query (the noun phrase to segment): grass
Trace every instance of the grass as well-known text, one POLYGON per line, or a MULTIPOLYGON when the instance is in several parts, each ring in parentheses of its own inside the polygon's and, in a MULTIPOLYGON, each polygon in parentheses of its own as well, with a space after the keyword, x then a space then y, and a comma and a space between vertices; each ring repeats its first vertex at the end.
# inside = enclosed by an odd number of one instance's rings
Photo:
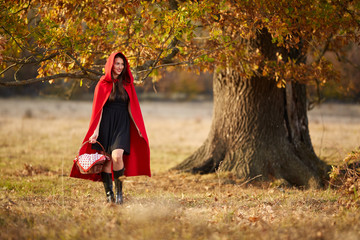
MULTIPOLYGON (((142 177, 127 178, 124 183, 125 203, 121 207, 104 203, 104 191, 101 183, 69 178, 68 175, 80 143, 87 128, 91 104, 83 102, 0 100, 0 239, 215 239, 358 239, 360 235, 360 216, 357 205, 345 205, 339 202, 340 193, 333 189, 317 190, 312 189, 304 190, 272 187, 267 184, 255 186, 245 185, 228 173, 223 173, 204 175, 192 175, 167 171, 170 167, 174 166, 199 147, 205 139, 211 123, 211 105, 207 103, 182 104, 154 103, 146 103, 142 104, 152 152, 152 178, 142 177), (166 114, 167 109, 172 109, 171 114, 166 114)), ((360 125, 357 120, 360 115, 359 106, 345 105, 326 105, 309 113, 311 135, 315 151, 325 160, 332 163, 339 163, 346 154, 358 146, 360 125)))

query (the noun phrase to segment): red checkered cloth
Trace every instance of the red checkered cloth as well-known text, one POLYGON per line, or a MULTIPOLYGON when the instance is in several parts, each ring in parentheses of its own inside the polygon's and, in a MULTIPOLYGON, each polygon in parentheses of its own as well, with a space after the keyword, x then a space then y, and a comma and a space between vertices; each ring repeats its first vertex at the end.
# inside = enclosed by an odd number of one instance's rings
POLYGON ((107 156, 98 153, 90 154, 89 154, 86 153, 79 156, 74 160, 75 162, 78 161, 78 166, 80 166, 84 172, 86 172, 90 170, 95 164, 103 162, 107 160, 109 160, 107 156))

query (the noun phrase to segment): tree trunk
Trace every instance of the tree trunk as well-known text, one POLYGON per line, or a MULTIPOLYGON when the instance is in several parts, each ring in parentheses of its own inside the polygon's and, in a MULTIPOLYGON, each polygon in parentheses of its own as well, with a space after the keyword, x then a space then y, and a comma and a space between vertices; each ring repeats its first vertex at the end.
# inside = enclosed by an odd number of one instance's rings
POLYGON ((325 168, 325 164, 318 159, 314 152, 309 134, 308 127, 306 95, 306 86, 296 83, 288 84, 285 89, 278 89, 274 81, 264 78, 255 77, 248 79, 242 79, 236 70, 224 70, 214 75, 214 106, 212 126, 207 139, 204 143, 194 154, 178 165, 175 169, 189 171, 193 173, 211 173, 218 169, 234 172, 240 178, 251 178, 261 175, 261 179, 266 180, 282 179, 294 186, 318 187, 322 185, 325 168))
MULTIPOLYGON (((214 102, 213 120, 210 132, 206 141, 194 154, 178 165, 174 169, 200 173, 211 173, 218 169, 233 172, 240 178, 249 179, 260 176, 262 180, 271 180, 280 179, 291 185, 310 187, 322 187, 327 173, 327 165, 318 159, 313 149, 308 128, 307 109, 306 86, 297 82, 288 83, 285 88, 277 88, 275 80, 268 78, 255 76, 249 77, 243 77, 235 70, 228 68, 214 74, 213 82, 214 102)), ((276 60, 279 53, 286 59, 290 58, 304 62, 305 58, 301 53, 301 44, 296 48, 288 50, 272 42, 272 37, 266 28, 258 31, 254 40, 250 43, 254 49, 259 49, 265 60, 276 60)))

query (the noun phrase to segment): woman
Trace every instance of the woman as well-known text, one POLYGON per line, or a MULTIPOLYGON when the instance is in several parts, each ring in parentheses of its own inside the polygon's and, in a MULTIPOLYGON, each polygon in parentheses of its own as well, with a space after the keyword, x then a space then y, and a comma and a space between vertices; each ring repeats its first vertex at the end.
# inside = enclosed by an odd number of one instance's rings
POLYGON ((138 100, 133 83, 133 79, 127 59, 121 52, 117 52, 110 55, 105 66, 105 75, 102 76, 95 89, 94 94, 92 113, 89 128, 83 142, 90 141, 80 150, 79 154, 100 152, 102 149, 95 141, 99 141, 109 155, 111 155, 111 161, 107 161, 103 168, 101 174, 82 174, 74 162, 70 177, 80 178, 103 182, 108 202, 123 204, 122 183, 119 178, 123 175, 128 176, 146 175, 151 177, 150 166, 150 151, 146 132, 138 100), (113 179, 115 183, 116 194, 115 198, 112 188, 112 183, 113 179))

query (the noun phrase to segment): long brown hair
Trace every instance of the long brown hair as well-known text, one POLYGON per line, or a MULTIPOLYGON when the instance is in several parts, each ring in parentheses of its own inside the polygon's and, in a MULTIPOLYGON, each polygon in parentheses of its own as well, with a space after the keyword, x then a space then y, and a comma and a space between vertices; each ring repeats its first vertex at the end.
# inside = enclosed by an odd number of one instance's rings
POLYGON ((124 68, 120 75, 118 77, 119 81, 113 81, 113 86, 112 91, 109 97, 110 102, 111 101, 114 101, 116 98, 116 96, 120 96, 125 102, 127 100, 127 96, 125 92, 124 85, 130 83, 130 75, 128 71, 128 64, 126 59, 124 55, 120 53, 117 53, 114 58, 114 61, 116 58, 120 58, 123 60, 124 64, 124 68))

